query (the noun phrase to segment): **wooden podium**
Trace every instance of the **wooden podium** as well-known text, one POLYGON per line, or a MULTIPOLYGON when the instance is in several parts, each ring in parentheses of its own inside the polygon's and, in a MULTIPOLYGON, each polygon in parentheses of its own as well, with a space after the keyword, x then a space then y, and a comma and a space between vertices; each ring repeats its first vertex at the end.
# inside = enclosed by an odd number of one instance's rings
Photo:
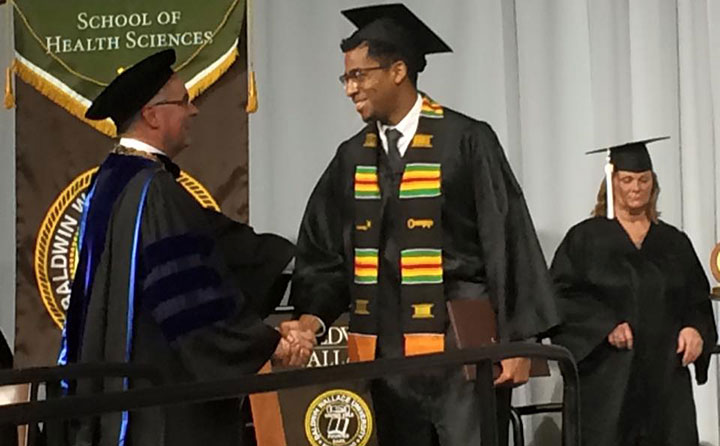
MULTIPOLYGON (((369 389, 368 382, 347 381, 321 386, 309 386, 250 396, 258 446, 377 446, 374 416, 369 389)), ((348 315, 344 314, 328 330, 328 334, 324 342, 315 348, 307 367, 323 367, 348 363, 347 346, 348 315)), ((288 319, 288 315, 271 315, 265 322, 275 326, 288 319)), ((282 368, 273 367, 271 371, 282 371, 282 368)))

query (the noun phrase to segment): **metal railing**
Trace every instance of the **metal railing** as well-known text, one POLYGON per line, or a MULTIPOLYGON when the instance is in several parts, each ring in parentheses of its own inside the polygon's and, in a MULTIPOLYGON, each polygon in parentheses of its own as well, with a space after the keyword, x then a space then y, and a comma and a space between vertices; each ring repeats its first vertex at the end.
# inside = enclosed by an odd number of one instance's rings
MULTIPOLYGON (((510 343, 479 348, 404 358, 383 358, 371 362, 357 363, 314 369, 305 369, 258 375, 245 375, 238 379, 159 386, 135 390, 68 397, 0 406, 0 424, 20 425, 42 421, 78 418, 128 410, 129 411, 151 407, 196 403, 233 398, 243 395, 342 381, 375 379, 395 374, 417 374, 419 370, 460 366, 474 363, 477 367, 476 391, 483 402, 480 417, 482 446, 496 446, 498 440, 495 397, 492 375, 492 363, 504 359, 516 357, 542 358, 558 362, 564 385, 562 412, 562 446, 580 446, 579 413, 579 391, 577 367, 570 353, 562 347, 525 343, 510 343)), ((85 365, 75 365, 63 367, 6 371, 0 372, 0 385, 67 379, 68 367, 75 367, 75 377, 85 365)), ((89 369, 82 377, 89 378, 108 375, 107 364, 99 364, 94 372, 89 369)), ((117 364, 116 373, 136 372, 132 365, 117 364)))
MULTIPOLYGON (((513 445, 525 445, 524 430, 524 424, 522 420, 522 416, 557 413, 563 412, 563 403, 555 402, 549 403, 535 404, 523 406, 512 407, 510 413, 510 418, 513 435, 513 445)), ((710 354, 720 354, 720 345, 715 345, 710 350, 710 354)))

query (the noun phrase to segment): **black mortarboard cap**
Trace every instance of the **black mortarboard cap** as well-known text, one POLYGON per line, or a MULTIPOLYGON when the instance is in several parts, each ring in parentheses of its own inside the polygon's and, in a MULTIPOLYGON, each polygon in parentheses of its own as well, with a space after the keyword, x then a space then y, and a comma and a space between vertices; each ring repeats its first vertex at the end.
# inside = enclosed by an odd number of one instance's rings
POLYGON ((125 70, 119 75, 99 94, 85 114, 86 119, 97 120, 111 118, 118 128, 139 111, 167 82, 174 73, 171 67, 175 62, 176 58, 174 49, 167 49, 156 53, 144 59, 125 70))
POLYGON ((667 139, 669 139, 669 136, 664 136, 627 143, 620 145, 589 151, 586 154, 600 153, 609 151, 609 161, 613 166, 615 171, 620 170, 625 171, 640 172, 652 170, 652 164, 650 156, 647 149, 647 144, 667 139))
POLYGON ((667 139, 669 139, 669 136, 664 136, 626 143, 621 145, 613 146, 589 151, 585 154, 607 153, 607 162, 605 166, 606 202, 607 207, 606 212, 606 216, 609 220, 614 218, 614 204, 612 180, 613 172, 620 171, 642 172, 652 170, 652 163, 647 148, 647 144, 667 139))
POLYGON ((452 52, 451 48, 434 32, 403 4, 397 4, 378 5, 356 8, 342 11, 343 15, 353 23, 358 29, 348 40, 363 41, 377 41, 394 45, 403 53, 420 61, 418 72, 423 70, 425 63, 424 54, 452 52))

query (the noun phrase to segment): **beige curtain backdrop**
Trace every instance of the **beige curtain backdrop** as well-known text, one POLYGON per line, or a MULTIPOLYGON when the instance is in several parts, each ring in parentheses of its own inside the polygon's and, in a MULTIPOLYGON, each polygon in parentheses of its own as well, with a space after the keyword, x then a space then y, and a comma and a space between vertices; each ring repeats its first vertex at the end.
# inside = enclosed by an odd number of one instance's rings
MULTIPOLYGON (((13 346, 14 336, 15 314, 14 306, 15 286, 15 199, 14 192, 15 188, 14 123, 14 110, 5 110, 0 102, 0 290, 0 327, 3 331, 10 345, 13 346)), ((4 93, 5 70, 9 65, 12 55, 12 25, 9 20, 10 7, 4 1, 0 0, 0 70, 2 85, 0 95, 4 93)))

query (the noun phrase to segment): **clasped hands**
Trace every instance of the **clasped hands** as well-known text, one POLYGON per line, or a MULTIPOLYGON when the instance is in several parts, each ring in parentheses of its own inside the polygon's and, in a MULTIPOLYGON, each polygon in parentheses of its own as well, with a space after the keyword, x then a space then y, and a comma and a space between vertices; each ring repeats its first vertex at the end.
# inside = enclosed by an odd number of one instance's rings
MULTIPOLYGON (((701 335, 694 327, 685 327, 680 330, 678 336, 676 354, 682 354, 682 366, 684 367, 692 363, 699 357, 702 352, 704 343, 701 335)), ((608 342, 617 349, 623 349, 632 350, 634 340, 632 328, 626 321, 616 326, 608 336, 608 342)))
POLYGON ((316 317, 309 315, 303 315, 297 320, 283 321, 278 328, 282 337, 273 356, 273 358, 279 361, 283 366, 302 366, 307 364, 313 349, 317 344, 316 333, 320 327, 320 323, 316 317))
MULTIPOLYGON (((282 322, 278 329, 283 337, 279 343, 274 357, 286 366, 304 366, 308 361, 313 349, 317 344, 316 334, 321 327, 319 320, 316 316, 305 314, 298 319, 282 322)), ((502 371, 501 375, 497 377, 494 383, 497 386, 517 386, 525 383, 529 380, 530 364, 530 358, 510 358, 501 361, 502 371)))

